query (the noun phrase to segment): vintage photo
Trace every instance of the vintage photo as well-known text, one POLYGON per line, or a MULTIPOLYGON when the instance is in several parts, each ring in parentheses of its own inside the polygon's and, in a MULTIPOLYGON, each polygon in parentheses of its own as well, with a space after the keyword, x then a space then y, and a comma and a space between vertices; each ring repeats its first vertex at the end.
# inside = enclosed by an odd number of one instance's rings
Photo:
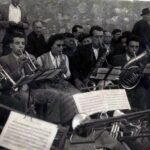
POLYGON ((0 149, 21 150, 150 150, 150 0, 0 0, 0 132, 0 149))

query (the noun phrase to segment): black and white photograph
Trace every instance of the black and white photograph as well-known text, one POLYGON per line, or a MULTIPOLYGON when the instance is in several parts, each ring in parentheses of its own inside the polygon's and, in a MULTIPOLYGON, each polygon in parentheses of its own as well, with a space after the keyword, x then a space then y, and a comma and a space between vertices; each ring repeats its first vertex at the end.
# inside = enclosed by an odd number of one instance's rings
POLYGON ((0 0, 0 150, 150 150, 150 0, 0 0))

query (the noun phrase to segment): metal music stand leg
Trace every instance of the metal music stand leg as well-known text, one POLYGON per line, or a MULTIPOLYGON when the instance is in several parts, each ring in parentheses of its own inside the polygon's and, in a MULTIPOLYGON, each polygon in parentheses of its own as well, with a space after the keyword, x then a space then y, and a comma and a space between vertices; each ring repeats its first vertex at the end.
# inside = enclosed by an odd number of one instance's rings
POLYGON ((27 115, 31 115, 29 116, 35 117, 36 116, 35 105, 34 98, 32 103, 31 98, 31 88, 29 87, 28 97, 27 108, 25 115, 26 116, 27 115))

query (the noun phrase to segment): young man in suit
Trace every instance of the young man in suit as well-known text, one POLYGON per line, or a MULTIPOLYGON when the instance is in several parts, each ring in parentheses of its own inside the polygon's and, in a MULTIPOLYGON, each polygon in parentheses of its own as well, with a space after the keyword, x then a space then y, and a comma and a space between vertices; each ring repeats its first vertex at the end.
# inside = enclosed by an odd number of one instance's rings
POLYGON ((118 55, 113 56, 111 59, 111 65, 114 66, 122 66, 122 67, 130 60, 135 57, 136 57, 137 54, 139 50, 140 46, 140 41, 138 37, 131 35, 133 36, 128 37, 127 41, 126 42, 126 53, 118 55))

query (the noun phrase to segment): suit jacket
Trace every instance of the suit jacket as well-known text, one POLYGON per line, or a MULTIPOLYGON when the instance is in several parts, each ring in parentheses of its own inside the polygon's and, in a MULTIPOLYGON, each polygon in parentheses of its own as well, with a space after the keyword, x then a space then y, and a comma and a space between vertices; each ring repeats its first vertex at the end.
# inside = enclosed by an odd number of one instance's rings
POLYGON ((10 53, 9 55, 1 57, 0 59, 0 63, 5 70, 11 77, 14 81, 18 81, 18 80, 21 76, 21 67, 15 56, 14 57, 13 53, 10 53))
MULTIPOLYGON (((73 59, 72 66, 73 64, 72 73, 73 78, 79 78, 80 80, 84 80, 88 75, 90 72, 94 67, 97 61, 94 54, 91 43, 90 45, 83 46, 79 47, 77 51, 76 51, 74 56, 73 59)), ((99 50, 98 59, 103 55, 106 50, 107 49, 101 48, 99 50)))

